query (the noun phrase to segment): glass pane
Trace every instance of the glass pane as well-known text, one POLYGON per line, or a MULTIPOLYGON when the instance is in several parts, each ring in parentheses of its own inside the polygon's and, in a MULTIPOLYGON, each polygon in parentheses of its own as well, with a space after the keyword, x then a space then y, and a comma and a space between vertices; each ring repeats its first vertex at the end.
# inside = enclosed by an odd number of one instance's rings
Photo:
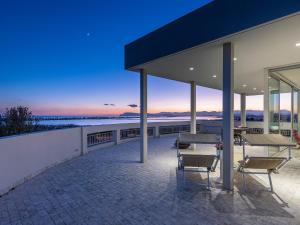
POLYGON ((291 122, 291 114, 292 94, 292 87, 286 83, 282 81, 280 81, 280 131, 282 135, 290 137, 291 135, 291 128, 292 123, 291 122))
POLYGON ((269 121, 269 132, 272 133, 279 133, 279 105, 280 97, 279 92, 280 84, 279 80, 269 77, 269 121))
POLYGON ((293 90, 293 109, 294 113, 293 118, 294 120, 293 125, 293 129, 298 131, 298 112, 297 114, 298 110, 298 101, 299 95, 298 97, 298 92, 297 90, 293 90))

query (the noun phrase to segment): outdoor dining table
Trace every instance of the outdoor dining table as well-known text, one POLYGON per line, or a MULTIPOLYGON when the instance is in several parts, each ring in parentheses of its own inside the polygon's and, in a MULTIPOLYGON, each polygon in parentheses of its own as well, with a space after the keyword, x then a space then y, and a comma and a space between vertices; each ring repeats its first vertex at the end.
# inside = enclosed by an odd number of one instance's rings
MULTIPOLYGON (((192 145, 193 144, 214 144, 216 145, 221 143, 220 137, 217 136, 219 135, 213 134, 197 134, 183 133, 179 133, 177 140, 177 154, 179 154, 179 143, 188 144, 192 145)), ((191 152, 190 150, 186 151, 185 150, 185 154, 191 152)))
POLYGON ((184 133, 180 133, 178 137, 178 142, 186 144, 216 144, 220 143, 220 138, 215 134, 196 134, 184 133))
POLYGON ((245 144, 246 140, 247 142, 250 146, 255 146, 274 147, 287 147, 288 151, 288 159, 291 159, 292 157, 291 152, 291 148, 297 146, 287 137, 285 137, 280 134, 242 134, 243 140, 243 158, 244 160, 246 156, 245 149, 245 144))

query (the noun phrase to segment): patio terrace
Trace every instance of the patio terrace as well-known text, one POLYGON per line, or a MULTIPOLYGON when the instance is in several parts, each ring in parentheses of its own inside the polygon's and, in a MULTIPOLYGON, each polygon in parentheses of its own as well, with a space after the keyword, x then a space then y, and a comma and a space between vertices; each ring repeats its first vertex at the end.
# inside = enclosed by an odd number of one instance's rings
POLYGON ((200 86, 222 90, 222 118, 223 164, 223 187, 227 190, 233 190, 234 186, 233 153, 234 105, 234 94, 240 94, 241 126, 246 126, 246 96, 257 95, 263 95, 264 127, 263 133, 280 133, 283 129, 280 123, 284 121, 281 111, 286 110, 291 113, 285 118, 294 118, 289 120, 289 130, 295 130, 300 131, 300 124, 298 120, 300 113, 299 46, 300 1, 255 1, 247 0, 243 1, 233 0, 231 1, 213 1, 204 6, 185 15, 125 45, 125 57, 124 62, 126 70, 139 73, 140 79, 140 128, 141 136, 140 161, 144 163, 147 159, 147 115, 148 87, 147 80, 149 76, 155 76, 190 84, 190 108, 191 116, 190 125, 192 134, 196 134, 197 96, 196 86, 200 86))
MULTIPOLYGON (((273 175, 273 181, 276 195, 267 191, 267 177, 247 177, 248 187, 247 193, 243 192, 240 174, 235 173, 234 186, 234 193, 223 191, 220 184, 213 183, 213 188, 211 192, 205 190, 206 175, 197 173, 185 173, 185 180, 181 171, 177 172, 176 150, 173 148, 174 136, 149 139, 149 150, 147 163, 139 163, 139 144, 138 140, 93 151, 83 156, 64 163, 52 168, 19 186, 12 191, 0 198, 0 224, 44 224, 139 224, 228 224, 300 224, 300 195, 296 190, 300 188, 300 155, 300 151, 293 150, 294 159, 285 166, 278 175, 273 175)), ((215 151, 213 146, 197 145, 197 150, 208 151, 215 151)), ((235 161, 241 157, 241 147, 235 145, 235 161)), ((262 149, 247 147, 249 153, 262 154, 262 149)), ((213 181, 219 175, 213 173, 213 181)))

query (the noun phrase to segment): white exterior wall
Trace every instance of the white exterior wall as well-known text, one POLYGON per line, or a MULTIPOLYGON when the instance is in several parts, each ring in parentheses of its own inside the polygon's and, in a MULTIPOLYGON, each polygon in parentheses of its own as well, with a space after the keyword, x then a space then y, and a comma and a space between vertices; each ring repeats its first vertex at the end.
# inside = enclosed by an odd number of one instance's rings
POLYGON ((0 139, 0 195, 10 190, 11 188, 40 173, 46 169, 62 162, 80 155, 81 149, 81 128, 74 128, 70 129, 66 129, 35 133, 16 136, 6 137, 0 139))

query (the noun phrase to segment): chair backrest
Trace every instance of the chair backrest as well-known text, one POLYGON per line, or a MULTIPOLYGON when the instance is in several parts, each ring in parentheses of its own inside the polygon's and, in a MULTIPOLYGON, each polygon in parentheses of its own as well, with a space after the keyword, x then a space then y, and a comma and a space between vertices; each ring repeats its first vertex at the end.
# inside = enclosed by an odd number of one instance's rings
POLYGON ((204 155, 188 154, 184 154, 186 155, 182 155, 182 162, 184 166, 195 167, 203 167, 211 169, 214 167, 214 163, 217 158, 217 156, 215 155, 204 155))
POLYGON ((298 144, 300 144, 300 138, 297 131, 295 130, 293 130, 292 133, 292 135, 294 139, 297 143, 298 144))
POLYGON ((287 159, 282 157, 248 157, 245 164, 243 167, 245 168, 254 169, 261 169, 272 170, 276 170, 280 168, 282 164, 286 162, 287 159))

